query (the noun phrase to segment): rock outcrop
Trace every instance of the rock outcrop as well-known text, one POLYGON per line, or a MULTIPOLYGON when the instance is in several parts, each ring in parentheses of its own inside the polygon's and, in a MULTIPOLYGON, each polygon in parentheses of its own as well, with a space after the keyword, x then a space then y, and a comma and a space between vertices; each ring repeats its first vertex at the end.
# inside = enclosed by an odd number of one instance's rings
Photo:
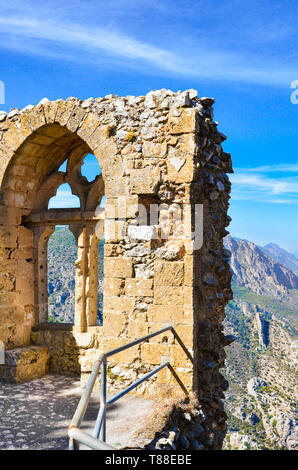
POLYGON ((253 243, 248 241, 235 239, 228 235, 225 239, 225 247, 231 251, 231 268, 234 274, 235 280, 238 285, 249 289, 258 294, 265 295, 281 297, 287 294, 288 290, 294 289, 298 289, 298 276, 288 269, 275 261, 267 255, 253 243))

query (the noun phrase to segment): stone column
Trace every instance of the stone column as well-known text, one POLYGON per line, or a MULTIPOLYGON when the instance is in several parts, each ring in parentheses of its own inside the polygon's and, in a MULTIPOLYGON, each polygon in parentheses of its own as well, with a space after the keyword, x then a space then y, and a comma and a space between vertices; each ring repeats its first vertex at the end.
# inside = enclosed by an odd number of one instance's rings
POLYGON ((97 315, 98 293, 98 273, 99 251, 99 240, 94 232, 94 227, 88 229, 89 235, 88 266, 88 275, 86 281, 86 306, 87 326, 97 326, 97 315))
POLYGON ((78 251, 77 259, 75 263, 76 268, 75 283, 75 302, 74 325, 74 331, 81 332, 85 332, 87 329, 86 304, 86 283, 88 267, 88 230, 86 226, 79 226, 74 224, 69 226, 69 228, 76 238, 78 251))
POLYGON ((35 269, 34 294, 35 312, 35 325, 49 321, 48 320, 48 272, 47 274, 48 266, 48 240, 55 230, 55 225, 48 225, 46 226, 41 226, 33 228, 34 234, 34 247, 35 269))

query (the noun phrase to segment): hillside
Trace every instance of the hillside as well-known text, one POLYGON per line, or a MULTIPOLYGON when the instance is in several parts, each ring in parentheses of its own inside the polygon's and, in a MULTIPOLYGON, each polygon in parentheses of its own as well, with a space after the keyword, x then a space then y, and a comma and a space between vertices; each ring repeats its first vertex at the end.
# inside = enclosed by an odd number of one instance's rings
POLYGON ((234 272, 233 283, 234 299, 227 305, 226 312, 225 329, 227 333, 235 335, 237 340, 226 349, 227 354, 225 374, 230 386, 226 396, 226 409, 228 413, 228 432, 225 442, 225 449, 298 449, 297 404, 297 347, 298 315, 298 291, 296 285, 297 276, 264 253, 252 242, 227 237, 225 245, 231 252, 231 266, 234 272))
POLYGON ((297 335, 298 291, 292 291, 286 300, 278 300, 274 297, 258 295, 247 289, 233 285, 234 300, 229 303, 226 312, 225 329, 227 333, 236 335, 237 340, 226 349, 227 354, 225 374, 230 386, 226 396, 226 409, 229 417, 228 426, 229 430, 225 443, 226 448, 238 449, 294 449, 298 449, 297 405, 295 401, 297 397, 297 335))

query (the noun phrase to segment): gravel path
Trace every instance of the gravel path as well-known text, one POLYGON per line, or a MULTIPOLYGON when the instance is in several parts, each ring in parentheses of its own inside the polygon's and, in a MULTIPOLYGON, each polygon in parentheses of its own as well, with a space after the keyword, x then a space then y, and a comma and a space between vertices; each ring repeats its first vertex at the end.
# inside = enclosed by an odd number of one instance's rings
MULTIPOLYGON (((60 450, 68 448, 67 429, 75 410, 81 395, 80 382, 77 378, 54 375, 48 375, 27 383, 17 385, 0 383, 0 449, 19 449, 42 450, 49 449, 60 450)), ((141 445, 132 439, 133 434, 143 425, 144 420, 153 409, 154 404, 153 400, 146 400, 127 395, 109 409, 107 416, 107 442, 117 447, 141 445)), ((95 393, 85 416, 83 429, 90 429, 96 418, 98 409, 98 400, 95 393)))

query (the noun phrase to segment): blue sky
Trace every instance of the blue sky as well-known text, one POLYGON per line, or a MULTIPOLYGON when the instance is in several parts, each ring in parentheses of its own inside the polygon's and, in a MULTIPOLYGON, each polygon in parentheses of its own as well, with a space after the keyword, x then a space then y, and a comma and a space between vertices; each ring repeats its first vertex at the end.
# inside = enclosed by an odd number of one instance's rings
POLYGON ((261 245, 272 241, 298 255, 298 105, 291 103, 291 83, 298 78, 298 30, 297 26, 298 2, 285 0, 276 1, 208 0, 152 0, 58 1, 0 1, 0 78, 5 84, 5 104, 0 106, 4 110, 38 103, 43 97, 54 99, 76 96, 83 99, 112 93, 120 95, 143 95, 152 89, 167 88, 174 90, 196 88, 201 96, 215 96, 215 118, 219 123, 219 129, 229 137, 224 144, 225 150, 232 153, 235 171, 231 178, 233 185, 230 213, 233 219, 230 229, 232 235, 252 240, 261 245))
MULTIPOLYGON (((64 182, 58 189, 56 195, 49 200, 48 209, 57 208, 75 208, 80 207, 80 201, 79 197, 73 194, 70 185, 64 182)), ((94 155, 88 154, 84 159, 81 169, 81 174, 86 177, 89 182, 93 181, 97 175, 101 174, 101 169, 97 159, 94 155)), ((60 166, 59 171, 66 172, 67 170, 67 163, 66 161, 60 166)), ((101 200, 101 204, 105 204, 105 197, 101 200)))

